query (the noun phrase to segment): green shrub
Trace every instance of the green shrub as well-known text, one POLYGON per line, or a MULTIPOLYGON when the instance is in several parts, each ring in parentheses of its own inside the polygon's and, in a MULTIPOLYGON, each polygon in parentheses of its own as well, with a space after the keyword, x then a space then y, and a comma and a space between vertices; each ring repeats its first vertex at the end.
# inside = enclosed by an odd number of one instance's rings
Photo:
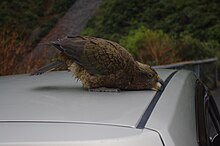
POLYGON ((130 51, 134 56, 137 60, 153 65, 163 64, 167 64, 175 62, 180 60, 179 56, 177 54, 177 43, 175 39, 167 34, 163 33, 161 30, 155 31, 153 31, 142 26, 140 28, 130 31, 129 35, 128 36, 121 39, 119 43, 130 51))
POLYGON ((103 3, 97 11, 95 16, 89 22, 83 34, 87 34, 106 38, 118 41, 120 40, 122 36, 127 36, 130 31, 138 28, 143 25, 148 28, 153 30, 157 29, 161 30, 166 33, 170 34, 176 37, 180 37, 182 33, 186 33, 193 38, 203 41, 215 40, 219 42, 220 34, 220 21, 219 17, 220 9, 220 1, 192 0, 177 0, 179 1, 171 0, 108 0, 103 0, 103 3))
POLYGON ((181 55, 183 61, 184 60, 193 60, 204 59, 212 57, 216 56, 215 55, 215 51, 212 49, 210 47, 211 43, 209 46, 207 42, 202 42, 197 39, 192 38, 191 36, 186 36, 186 35, 181 37, 180 42, 179 54, 181 55))
POLYGON ((185 61, 205 59, 213 57, 217 57, 220 53, 218 49, 220 48, 220 44, 216 41, 214 41, 202 42, 186 34, 182 34, 180 38, 175 38, 171 35, 167 34, 160 30, 156 30, 154 31, 147 28, 143 26, 140 27, 140 28, 132 30, 129 32, 128 36, 122 38, 119 42, 119 43, 130 51, 138 61, 146 62, 152 65, 167 64, 180 61, 185 61))
POLYGON ((146 30, 145 27, 141 26, 143 27, 139 27, 141 28, 135 30, 131 30, 128 35, 128 36, 125 37, 120 40, 119 43, 127 49, 128 49, 129 52, 136 56, 138 55, 138 48, 142 47, 144 39, 145 39, 146 30))

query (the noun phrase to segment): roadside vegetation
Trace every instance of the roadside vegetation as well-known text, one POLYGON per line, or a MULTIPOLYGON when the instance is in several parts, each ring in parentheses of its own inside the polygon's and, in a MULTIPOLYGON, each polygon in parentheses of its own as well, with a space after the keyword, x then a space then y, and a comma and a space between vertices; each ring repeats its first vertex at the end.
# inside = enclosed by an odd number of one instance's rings
POLYGON ((57 0, 10 0, 12 1, 5 0, 1 0, 0 3, 0 56, 1 54, 0 61, 0 65, 3 67, 0 71, 0 75, 14 74, 19 71, 14 70, 17 62, 21 61, 22 58, 34 48, 41 39, 43 37, 52 29, 60 17, 64 15, 64 14, 68 9, 76 0, 61 0, 63 1, 57 0))
POLYGON ((178 61, 202 59, 211 57, 220 56, 218 50, 220 47, 220 21, 219 17, 220 9, 220 1, 194 0, 181 0, 177 1, 171 0, 138 0, 140 1, 132 0, 104 0, 103 3, 97 11, 95 16, 91 19, 82 33, 82 34, 95 36, 110 39, 118 42, 126 48, 139 60, 153 65, 160 64, 166 64, 178 61))
MULTIPOLYGON (((105 38, 112 40, 117 42, 129 50, 138 61, 152 65, 167 64, 175 62, 203 59, 214 57, 220 58, 220 22, 219 16, 220 12, 220 0, 209 1, 205 0, 143 0, 103 0, 102 4, 96 12, 94 17, 88 22, 86 27, 81 34, 105 38)), ((9 1, 5 0, 0 0, 0 55, 0 65, 4 66, 0 71, 0 75, 14 74, 20 72, 14 65, 27 55, 46 34, 52 29, 60 17, 61 17, 76 0, 27 0, 13 0, 9 1)), ((220 66, 220 59, 217 64, 220 66)))

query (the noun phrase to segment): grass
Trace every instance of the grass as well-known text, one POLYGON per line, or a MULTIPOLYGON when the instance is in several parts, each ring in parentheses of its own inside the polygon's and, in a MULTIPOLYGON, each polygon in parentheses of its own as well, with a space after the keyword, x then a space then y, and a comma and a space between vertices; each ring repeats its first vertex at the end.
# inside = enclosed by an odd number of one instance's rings
MULTIPOLYGON (((0 35, 1 40, 0 41, 0 49, 1 47, 0 56, 1 56, 0 61, 1 70, 0 71, 0 76, 3 75, 8 75, 24 73, 32 68, 30 65, 34 61, 35 64, 40 64, 40 65, 44 64, 44 59, 42 59, 37 62, 32 59, 32 57, 28 58, 30 59, 25 61, 27 62, 23 62, 23 57, 24 59, 25 55, 29 53, 31 45, 29 41, 28 43, 25 38, 21 39, 20 40, 19 33, 9 28, 4 28, 0 35)), ((46 53, 45 51, 40 53, 40 55, 45 56, 44 54, 46 53)))
MULTIPOLYGON (((58 20, 58 19, 62 17, 69 8, 77 0, 34 0, 30 1, 18 0, 10 0, 12 1, 5 0, 1 0, 0 3, 0 56, 1 54, 0 61, 1 68, 0 75, 6 75, 20 73, 25 73, 26 68, 30 68, 29 64, 32 60, 26 61, 24 65, 18 68, 18 66, 28 53, 35 48, 35 47, 40 41, 43 37, 47 35, 50 30, 54 27, 58 20)), ((45 53, 44 51, 40 53, 45 53)))
POLYGON ((0 75, 16 74, 17 71, 15 69, 16 64, 21 61, 27 49, 24 49, 28 46, 27 42, 19 40, 19 34, 10 29, 6 28, 4 28, 0 35, 1 39, 0 40, 0 49, 1 47, 0 56, 1 56, 0 63, 1 68, 0 73, 0 75))

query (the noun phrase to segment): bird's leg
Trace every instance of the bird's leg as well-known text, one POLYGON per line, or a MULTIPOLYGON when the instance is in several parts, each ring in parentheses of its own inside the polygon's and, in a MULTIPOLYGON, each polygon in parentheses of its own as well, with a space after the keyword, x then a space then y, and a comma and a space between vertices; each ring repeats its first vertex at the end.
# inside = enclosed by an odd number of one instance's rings
POLYGON ((88 90, 92 92, 118 92, 121 90, 117 88, 108 88, 104 87, 100 87, 98 88, 89 88, 88 90))

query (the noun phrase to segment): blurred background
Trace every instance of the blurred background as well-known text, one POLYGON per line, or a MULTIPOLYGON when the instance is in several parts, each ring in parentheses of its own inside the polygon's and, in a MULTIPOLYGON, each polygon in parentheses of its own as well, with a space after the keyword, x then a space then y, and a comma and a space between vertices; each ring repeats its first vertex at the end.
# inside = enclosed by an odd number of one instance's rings
MULTIPOLYGON (((50 41, 54 41, 67 35, 77 35, 77 34, 94 36, 112 40, 117 42, 126 48, 138 61, 152 65, 160 65, 186 61, 207 59, 215 57, 220 58, 220 0, 61 0, 0 0, 0 7, 0 75, 7 75, 25 73, 29 73, 56 58, 56 51, 48 45, 50 41)), ((211 69, 209 64, 203 73, 206 77, 208 73, 211 69)), ((220 60, 214 63, 219 71, 220 60)))

